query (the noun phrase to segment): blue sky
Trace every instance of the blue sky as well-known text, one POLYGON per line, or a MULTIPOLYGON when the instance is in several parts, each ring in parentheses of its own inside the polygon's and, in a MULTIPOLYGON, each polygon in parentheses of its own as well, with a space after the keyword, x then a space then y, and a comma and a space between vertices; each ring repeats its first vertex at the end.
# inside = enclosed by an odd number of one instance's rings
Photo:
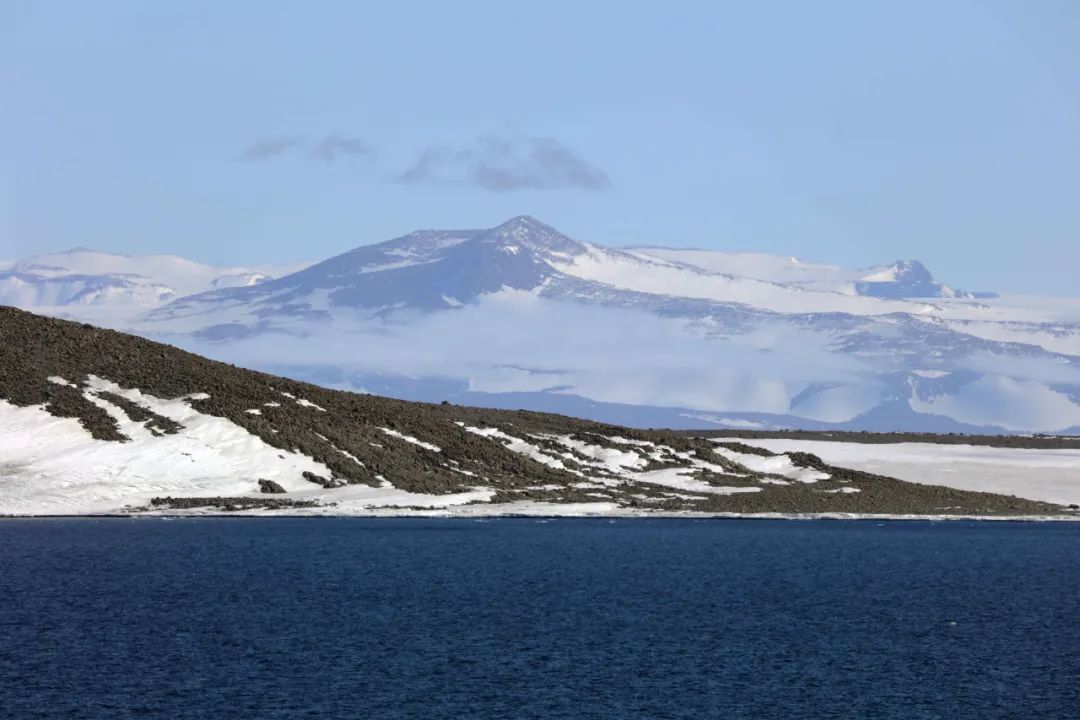
POLYGON ((858 2, 408 2, 40 2, 0 0, 0 259, 79 246, 129 253, 170 252, 215 263, 259 263, 323 257, 423 227, 484 227, 527 212, 580 239, 614 245, 647 244, 753 250, 854 265, 920 258, 945 282, 968 288, 1080 295, 1080 5, 1072 0, 872 3, 858 2))

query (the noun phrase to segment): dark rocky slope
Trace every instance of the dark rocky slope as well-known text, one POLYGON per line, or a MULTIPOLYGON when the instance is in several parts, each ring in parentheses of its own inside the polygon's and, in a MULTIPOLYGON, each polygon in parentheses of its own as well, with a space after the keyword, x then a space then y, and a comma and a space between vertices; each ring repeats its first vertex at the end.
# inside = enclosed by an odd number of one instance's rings
MULTIPOLYGON (((120 333, 0 307, 0 398, 20 406, 43 405, 54 415, 78 418, 89 433, 101 442, 126 441, 112 417, 91 399, 85 381, 91 374, 163 399, 195 395, 189 402, 198 412, 227 418, 272 446, 308 455, 331 469, 332 478, 308 478, 325 486, 329 503, 335 486, 360 483, 376 486, 387 481, 412 493, 445 494, 482 486, 496 490, 494 501, 613 502, 625 507, 716 512, 820 512, 1000 515, 1050 514, 1062 511, 1062 507, 1010 497, 919 485, 827 465, 811 454, 791 454, 795 464, 828 472, 833 477, 814 483, 761 483, 778 477, 754 471, 715 452, 715 442, 664 431, 640 431, 543 413, 481 409, 444 404, 424 404, 333 390, 215 362, 162 344, 120 333), (760 492, 722 494, 670 488, 620 474, 596 462, 596 458, 559 440, 559 436, 584 443, 594 451, 607 448, 639 454, 643 471, 707 464, 694 470, 693 478, 717 487, 760 486, 760 492), (557 468, 506 447, 507 441, 467 431, 464 426, 492 429, 523 439, 560 460, 557 468), (409 436, 438 447, 437 451, 400 437, 409 436), (622 438, 653 445, 618 443, 610 438, 622 438), (61 377, 75 385, 61 385, 49 378, 61 377), (860 492, 835 492, 845 485, 860 492)), ((157 435, 182 432, 182 427, 127 398, 100 395, 157 435)), ((207 498, 205 505, 239 508, 289 504, 283 498, 229 502, 221 498, 207 498)), ((769 455, 767 451, 732 445, 730 449, 769 455)))

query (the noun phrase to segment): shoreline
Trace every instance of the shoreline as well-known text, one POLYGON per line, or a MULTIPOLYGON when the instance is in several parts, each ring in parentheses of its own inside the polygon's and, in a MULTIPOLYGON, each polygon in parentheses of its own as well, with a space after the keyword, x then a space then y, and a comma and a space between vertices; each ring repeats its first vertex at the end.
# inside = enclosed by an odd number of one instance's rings
POLYGON ((443 508, 429 511, 416 510, 406 511, 393 510, 362 513, 313 513, 251 510, 126 513, 46 514, 0 515, 0 520, 71 519, 169 519, 188 518, 283 519, 446 519, 477 520, 510 519, 555 520, 561 519, 622 520, 654 519, 729 520, 845 521, 936 522, 971 521, 1011 522, 1080 522, 1080 513, 1055 515, 986 515, 855 513, 705 513, 688 511, 682 512, 588 512, 566 513, 521 512, 476 513, 446 512, 443 508))

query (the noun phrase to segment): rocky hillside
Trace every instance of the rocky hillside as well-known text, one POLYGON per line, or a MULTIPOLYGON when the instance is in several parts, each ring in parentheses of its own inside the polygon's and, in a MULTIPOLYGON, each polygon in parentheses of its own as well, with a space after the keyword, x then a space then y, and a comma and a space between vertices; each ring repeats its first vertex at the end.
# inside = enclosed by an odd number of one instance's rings
POLYGON ((735 442, 624 428, 549 414, 410 402, 334 390, 234 367, 127 334, 0 307, 0 514, 54 514, 208 508, 274 511, 355 513, 458 506, 533 512, 574 504, 584 512, 678 511, 818 513, 822 512, 993 515, 1054 514, 1062 507, 1011 497, 914 484, 833 466, 808 453, 778 454, 735 442))

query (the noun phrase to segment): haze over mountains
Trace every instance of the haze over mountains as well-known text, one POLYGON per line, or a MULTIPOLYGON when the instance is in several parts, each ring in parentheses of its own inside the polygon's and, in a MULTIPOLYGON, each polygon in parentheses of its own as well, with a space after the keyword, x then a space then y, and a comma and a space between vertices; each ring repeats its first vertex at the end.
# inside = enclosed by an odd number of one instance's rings
POLYGON ((328 385, 417 399, 548 410, 637 426, 788 427, 960 431, 1075 432, 1080 426, 1080 300, 997 296, 950 288, 914 259, 856 270, 767 255, 667 248, 616 249, 576 240, 524 215, 487 230, 423 230, 375 245, 366 245, 310 266, 213 268, 170 257, 124 258, 84 250, 0 266, 0 302, 46 313, 103 323, 227 360, 328 385))

